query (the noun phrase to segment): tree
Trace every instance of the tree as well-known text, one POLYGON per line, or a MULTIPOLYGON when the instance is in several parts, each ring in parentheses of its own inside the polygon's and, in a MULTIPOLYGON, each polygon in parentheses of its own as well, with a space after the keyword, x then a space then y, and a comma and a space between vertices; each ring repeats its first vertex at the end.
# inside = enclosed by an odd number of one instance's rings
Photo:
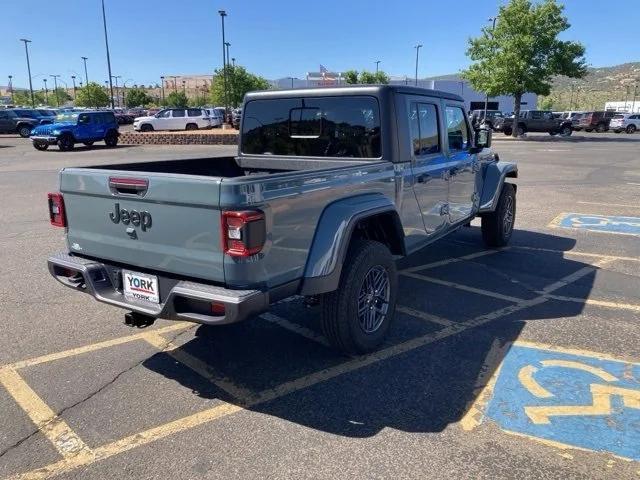
POLYGON ((166 100, 165 102, 168 107, 188 107, 188 99, 186 95, 183 91, 173 91, 166 96, 166 100))
MULTIPOLYGON (((559 40, 557 35, 571 27, 563 13, 564 7, 553 0, 545 0, 541 3, 533 5, 530 0, 511 0, 507 5, 500 7, 495 29, 484 27, 481 37, 470 39, 467 54, 474 62, 462 75, 477 90, 484 92, 489 96, 512 95, 515 101, 514 113, 517 119, 519 114, 522 95, 528 91, 541 95, 549 95, 553 76, 560 75, 575 78, 581 78, 586 74, 585 47, 577 42, 559 40)), ((513 136, 517 137, 517 128, 513 128, 513 136)))
POLYGON ((95 82, 90 82, 83 87, 78 89, 75 104, 76 106, 91 107, 101 107, 108 106, 110 103, 109 95, 107 94, 102 86, 95 82))
MULTIPOLYGON (((270 88, 270 83, 264 78, 248 72, 244 67, 236 65, 236 66, 229 65, 226 70, 227 72, 227 97, 229 105, 234 106, 241 104, 246 93, 256 90, 265 90, 270 88)), ((224 88, 224 69, 216 70, 210 89, 211 101, 214 105, 224 105, 225 101, 224 88)))
POLYGON ((57 93, 57 98, 59 102, 60 106, 69 101, 73 99, 64 88, 58 87, 57 90, 53 89, 48 93, 48 100, 50 105, 56 104, 56 91, 57 93))
POLYGON ((389 84, 389 76, 385 72, 381 71, 375 72, 376 73, 365 71, 359 72, 355 70, 349 70, 344 72, 343 77, 347 84, 389 84))
POLYGON ((153 102, 153 100, 148 94, 145 90, 138 88, 132 88, 127 91, 126 96, 126 106, 129 108, 141 106, 145 106, 153 102))

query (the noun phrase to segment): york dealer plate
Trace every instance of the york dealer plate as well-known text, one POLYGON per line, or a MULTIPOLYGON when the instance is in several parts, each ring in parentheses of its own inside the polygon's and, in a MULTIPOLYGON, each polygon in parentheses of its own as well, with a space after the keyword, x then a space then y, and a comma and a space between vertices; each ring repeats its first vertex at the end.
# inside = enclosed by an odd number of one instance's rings
POLYGON ((155 303, 159 303, 158 281, 156 276, 124 270, 122 271, 125 297, 130 300, 145 301, 155 303))

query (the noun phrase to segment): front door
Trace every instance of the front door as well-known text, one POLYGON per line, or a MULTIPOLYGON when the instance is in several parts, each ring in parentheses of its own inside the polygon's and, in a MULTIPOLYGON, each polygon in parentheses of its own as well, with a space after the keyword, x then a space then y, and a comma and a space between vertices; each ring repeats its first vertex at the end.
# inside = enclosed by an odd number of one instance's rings
POLYGON ((447 225, 448 168, 446 156, 443 151, 439 125, 438 108, 436 101, 428 98, 410 97, 408 107, 412 157, 412 170, 414 191, 421 211, 425 229, 427 235, 435 235, 447 225))
POLYGON ((74 132, 74 137, 79 141, 90 141, 92 137, 92 130, 94 126, 92 123, 96 120, 90 114, 86 113, 82 113, 78 116, 77 125, 74 132))
POLYGON ((472 145, 472 139, 469 126, 462 107, 448 104, 445 108, 445 121, 447 128, 449 171, 449 219, 452 224, 470 218, 475 212, 478 201, 476 186, 476 177, 479 165, 476 155, 469 152, 472 145))

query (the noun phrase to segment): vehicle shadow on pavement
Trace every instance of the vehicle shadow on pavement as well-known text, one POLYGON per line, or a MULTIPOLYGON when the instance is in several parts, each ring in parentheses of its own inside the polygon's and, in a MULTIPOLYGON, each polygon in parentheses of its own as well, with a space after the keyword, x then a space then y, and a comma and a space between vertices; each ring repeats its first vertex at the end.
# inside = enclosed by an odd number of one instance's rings
POLYGON ((137 147, 138 145, 119 144, 115 146, 109 147, 102 145, 95 144, 90 146, 80 145, 76 145, 73 150, 64 151, 59 149, 55 146, 49 148, 43 153, 50 153, 48 152, 69 154, 75 152, 84 152, 94 150, 107 150, 111 151, 126 148, 137 147))
POLYGON ((400 270, 410 268, 417 274, 451 283, 444 285, 401 274, 398 304, 406 308, 398 310, 388 341, 363 364, 362 357, 350 358, 336 352, 321 343, 318 307, 306 308, 301 299, 273 305, 272 315, 222 327, 199 326, 194 338, 179 346, 173 353, 187 354, 204 362, 215 379, 211 383, 187 368, 175 368, 175 362, 166 362, 171 352, 160 353, 143 362, 147 368, 179 383, 200 397, 237 403, 249 409, 325 432, 348 437, 370 437, 387 428, 413 432, 438 432, 463 418, 508 351, 508 346, 519 337, 527 321, 577 317, 585 305, 580 301, 562 302, 549 299, 530 306, 527 301, 540 297, 542 289, 573 275, 587 291, 593 285, 597 269, 590 270, 585 263, 564 257, 563 252, 573 249, 576 240, 536 232, 518 231, 514 233, 512 248, 442 265, 442 261, 483 251, 478 228, 463 228, 449 239, 438 242, 398 264, 400 270), (244 402, 229 394, 228 384, 250 394, 244 402), (433 315, 442 323, 419 316, 406 313, 407 309, 433 315), (426 270, 414 270, 419 265, 426 266, 426 270))

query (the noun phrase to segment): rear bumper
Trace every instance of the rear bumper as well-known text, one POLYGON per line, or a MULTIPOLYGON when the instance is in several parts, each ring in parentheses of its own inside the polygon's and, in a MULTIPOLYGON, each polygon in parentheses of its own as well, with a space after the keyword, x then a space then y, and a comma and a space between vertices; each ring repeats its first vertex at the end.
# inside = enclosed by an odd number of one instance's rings
MULTIPOLYGON (((156 318, 190 321, 198 323, 213 325, 235 323, 266 311, 269 305, 269 293, 258 290, 233 290, 196 282, 179 280, 172 282, 167 294, 161 294, 161 303, 157 304, 148 302, 131 300, 125 297, 120 286, 114 283, 120 275, 120 269, 97 261, 61 253, 48 258, 48 267, 51 275, 63 284, 78 291, 89 294, 99 301, 156 318), (211 314, 209 306, 213 302, 222 303, 225 307, 224 314, 218 315, 211 314)), ((159 281, 164 281, 160 276, 159 281)))

